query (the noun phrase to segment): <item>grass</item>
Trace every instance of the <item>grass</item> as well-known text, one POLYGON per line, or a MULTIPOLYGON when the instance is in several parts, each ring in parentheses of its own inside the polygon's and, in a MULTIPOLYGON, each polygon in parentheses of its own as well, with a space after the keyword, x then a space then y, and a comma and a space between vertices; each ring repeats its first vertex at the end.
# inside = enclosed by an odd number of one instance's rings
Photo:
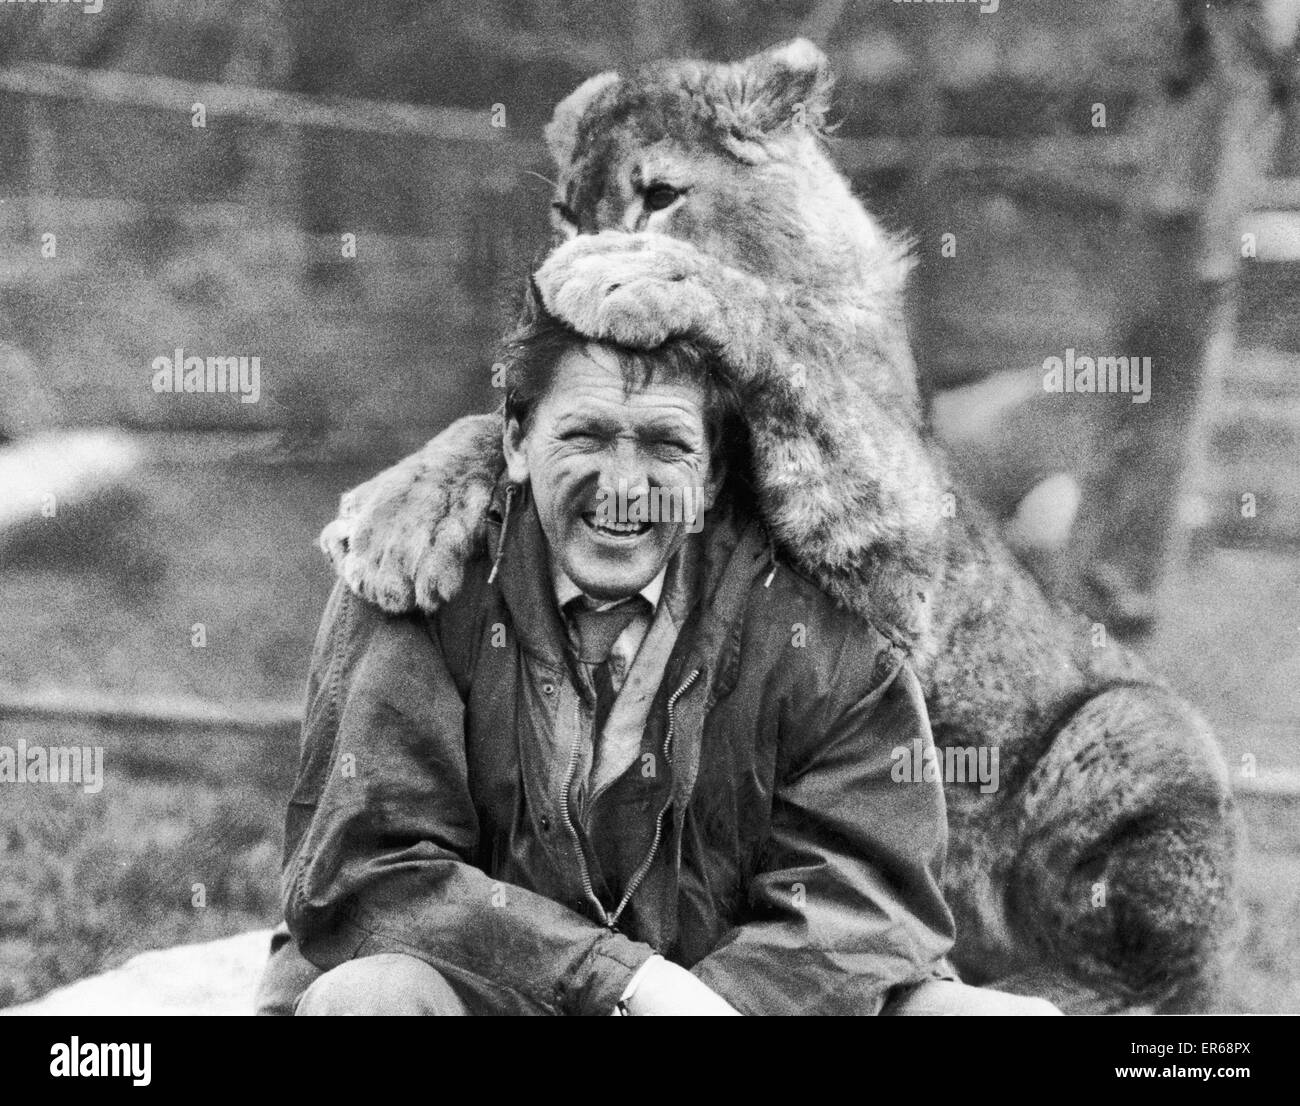
POLYGON ((260 788, 231 789, 205 784, 109 780, 97 796, 70 786, 9 786, 0 813, 0 841, 4 854, 0 884, 0 1006, 26 1001, 54 988, 114 966, 143 950, 217 938, 272 924, 277 913, 281 799, 260 788), (196 885, 202 885, 201 905, 197 905, 196 885))

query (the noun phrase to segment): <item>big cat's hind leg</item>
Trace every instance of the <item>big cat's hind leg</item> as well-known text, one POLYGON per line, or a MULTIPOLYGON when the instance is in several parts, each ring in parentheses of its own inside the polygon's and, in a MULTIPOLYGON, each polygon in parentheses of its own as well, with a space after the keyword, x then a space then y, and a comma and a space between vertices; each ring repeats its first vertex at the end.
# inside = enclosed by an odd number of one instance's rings
POLYGON ((1009 811, 1018 823, 1016 855, 1008 867, 1005 890, 1009 928, 1047 963, 1058 965, 1072 980, 1133 1005, 1185 1007, 1204 1002, 1232 938, 1236 916, 1233 881, 1239 830, 1226 767, 1207 725, 1171 692, 1154 685, 1113 686, 1089 699, 1065 721, 1017 794, 1009 811))

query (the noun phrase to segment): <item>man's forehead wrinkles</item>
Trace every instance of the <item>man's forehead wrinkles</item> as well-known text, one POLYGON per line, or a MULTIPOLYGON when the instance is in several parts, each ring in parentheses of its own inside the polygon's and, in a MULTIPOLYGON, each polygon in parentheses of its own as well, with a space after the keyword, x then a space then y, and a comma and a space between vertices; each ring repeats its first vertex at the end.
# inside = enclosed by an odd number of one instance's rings
POLYGON ((563 436, 577 429, 602 436, 634 436, 641 441, 686 438, 689 444, 704 439, 704 396, 701 387, 689 379, 652 379, 648 384, 628 380, 627 367, 614 352, 603 346, 589 344, 566 354, 558 364, 556 376, 541 402, 540 415, 547 435, 563 436))
POLYGON ((689 403, 657 405, 649 407, 616 405, 611 401, 597 403, 557 413, 554 422, 556 430, 560 432, 577 427, 617 431, 633 432, 642 437, 669 434, 686 434, 697 438, 701 430, 695 409, 689 403))
POLYGON ((592 428, 621 427, 623 423, 622 419, 589 407, 563 412, 555 418, 555 428, 560 431, 575 427, 592 428))

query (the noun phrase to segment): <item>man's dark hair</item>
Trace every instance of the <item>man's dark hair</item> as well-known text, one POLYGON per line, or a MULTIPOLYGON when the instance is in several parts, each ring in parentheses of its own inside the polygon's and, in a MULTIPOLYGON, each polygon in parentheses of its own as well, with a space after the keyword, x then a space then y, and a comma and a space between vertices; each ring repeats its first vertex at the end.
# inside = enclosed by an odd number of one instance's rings
POLYGON ((740 397, 723 371, 720 357, 708 344, 687 336, 674 337, 651 350, 634 349, 607 342, 595 342, 577 333, 541 307, 535 294, 529 296, 520 325, 503 343, 498 362, 505 370, 504 418, 517 420, 525 434, 537 405, 550 389, 556 366, 565 354, 594 344, 612 353, 621 368, 626 395, 655 381, 695 383, 703 392, 703 417, 712 466, 723 466, 727 477, 723 494, 751 509, 754 504, 749 430, 740 397))

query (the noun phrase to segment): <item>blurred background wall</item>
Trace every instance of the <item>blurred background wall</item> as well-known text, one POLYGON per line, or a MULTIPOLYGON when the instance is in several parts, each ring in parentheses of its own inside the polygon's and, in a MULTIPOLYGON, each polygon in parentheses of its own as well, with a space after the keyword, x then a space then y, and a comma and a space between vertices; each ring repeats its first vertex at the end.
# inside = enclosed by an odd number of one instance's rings
POLYGON ((59 788, 7 789, 0 813, 0 1004, 20 1000, 150 946, 228 933, 275 920, 280 808, 295 763, 296 721, 310 645, 332 577, 312 543, 342 491, 417 446, 457 415, 492 407, 491 354, 523 279, 548 245, 549 163, 539 133, 556 102, 591 73, 676 54, 731 60, 801 33, 825 48, 840 78, 836 155, 870 208, 918 242, 910 324, 932 414, 966 486, 1000 517, 1045 587, 1135 641, 1214 722, 1251 798, 1254 868, 1239 1008, 1300 1010, 1300 865, 1296 861, 1300 648, 1300 132, 1296 0, 1001 0, 997 10, 870 0, 491 0, 473 5, 387 0, 239 5, 230 0, 107 0, 93 16, 70 4, 0 6, 0 742, 104 745, 111 784, 97 797, 59 788), (1043 394, 1042 360, 1066 351, 1155 357, 1154 401, 1043 394), (261 358, 261 399, 154 392, 152 362, 176 352, 261 358), (39 494, 60 486, 53 511, 39 494))

